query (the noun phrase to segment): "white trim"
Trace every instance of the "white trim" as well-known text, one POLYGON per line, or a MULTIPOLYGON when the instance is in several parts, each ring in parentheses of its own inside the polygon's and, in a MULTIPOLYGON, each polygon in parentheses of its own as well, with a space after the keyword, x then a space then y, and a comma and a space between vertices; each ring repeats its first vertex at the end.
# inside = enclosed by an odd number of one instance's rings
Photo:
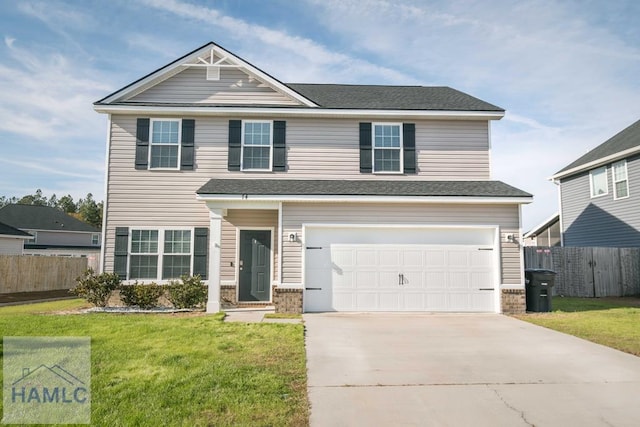
POLYGON ((107 217, 109 198, 108 188, 110 176, 110 160, 111 138, 111 133, 112 121, 111 114, 107 114, 107 127, 105 155, 104 176, 104 182, 103 186, 104 190, 103 216, 102 220, 100 261, 99 264, 100 268, 98 273, 102 273, 105 271, 106 255, 106 243, 107 217))
POLYGON ((554 180, 563 178, 577 173, 595 168, 630 156, 640 152, 640 145, 627 149, 601 158, 575 167, 571 169, 561 172, 557 173, 548 179, 554 180))
POLYGON ((235 63, 257 79, 270 86, 275 90, 298 101, 303 104, 309 107, 315 107, 317 105, 277 80, 257 68, 214 43, 209 43, 186 57, 180 62, 175 62, 160 69, 139 81, 114 93, 103 100, 104 103, 110 103, 123 99, 132 97, 154 86, 180 72, 186 66, 192 66, 198 63, 200 57, 208 52, 212 52, 228 61, 235 63))
POLYGON ((554 181, 558 187, 558 202, 559 210, 558 214, 559 214, 560 237, 560 243, 561 247, 564 247, 564 228, 563 219, 562 196, 562 186, 560 182, 558 181, 554 181))
MULTIPOLYGON (((66 230, 44 229, 36 229, 20 228, 20 230, 28 232, 33 231, 39 232, 54 233, 65 233, 72 234, 70 233, 83 234, 91 234, 100 233, 100 231, 82 231, 66 230)), ((18 227, 13 227, 16 228, 18 227)))
POLYGON ((0 234, 0 237, 3 238, 10 238, 20 240, 25 240, 25 241, 33 239, 32 238, 32 236, 20 236, 16 235, 0 234))
POLYGON ((488 163, 489 171, 489 178, 490 180, 493 175, 492 161, 492 148, 491 125, 491 121, 487 121, 487 141, 488 145, 487 150, 488 163))
POLYGON ((173 107, 167 106, 121 105, 107 105, 99 104, 94 106, 94 110, 99 113, 112 113, 121 114, 126 113, 146 115, 167 114, 181 114, 199 116, 226 116, 233 115, 247 117, 263 117, 267 115, 277 115, 281 117, 295 117, 306 116, 343 118, 348 117, 364 118, 368 117, 384 119, 411 118, 419 118, 475 120, 499 120, 504 116, 504 112, 478 111, 453 111, 443 110, 439 111, 427 110, 385 110, 305 108, 289 107, 285 108, 263 107, 244 107, 240 105, 232 107, 196 106, 173 107))
MULTIPOLYGON (((273 137, 273 120, 241 120, 241 142, 240 165, 240 170, 244 172, 269 172, 273 170, 273 137), (244 169, 244 159, 245 137, 245 124, 248 123, 269 124, 269 164, 268 168, 260 169, 261 168, 244 169)), ((265 147, 267 146, 261 145, 249 145, 249 147, 265 147)))
POLYGON ((371 160, 372 172, 373 174, 388 175, 396 175, 404 173, 404 140, 403 135, 404 131, 402 122, 373 122, 371 128, 371 160), (399 133, 399 147, 376 147, 375 140, 375 130, 376 126, 397 126, 399 133), (399 152, 399 170, 395 171, 385 171, 387 170, 376 171, 375 166, 375 150, 394 150, 399 152))
POLYGON ((533 202, 533 197, 478 197, 456 196, 374 196, 318 195, 251 195, 209 194, 203 195, 197 194, 195 199, 210 202, 215 201, 224 202, 239 201, 264 202, 341 202, 380 203, 445 203, 468 204, 515 204, 519 203, 526 204, 533 202))
POLYGON ((560 217, 558 212, 556 212, 544 221, 540 223, 524 234, 523 238, 527 239, 525 238, 535 237, 540 229, 545 228, 553 222, 556 217, 560 217))
POLYGON ((236 262, 235 260, 236 267, 234 272, 235 276, 235 280, 237 284, 236 289, 236 300, 240 303, 252 302, 250 301, 240 301, 239 296, 239 290, 240 286, 239 279, 239 269, 240 243, 241 245, 240 235, 241 231, 270 231, 270 265, 269 288, 269 300, 263 302, 273 302, 273 288, 275 272, 274 269, 274 258, 275 254, 274 241, 274 234, 275 232, 274 227, 264 227, 238 226, 236 229, 236 262))
POLYGON ((282 255, 283 231, 282 227, 283 221, 283 206, 282 202, 279 202, 278 207, 278 252, 277 250, 278 258, 278 283, 280 287, 283 281, 283 271, 282 273, 283 259, 282 255))
POLYGON ((606 165, 596 168, 595 168, 589 171, 590 196, 591 199, 596 198, 608 195, 609 190, 608 185, 608 169, 609 169, 606 165), (607 190, 603 193, 598 194, 594 195, 593 180, 593 172, 600 169, 604 169, 605 185, 605 190, 607 190))
POLYGON ((523 240, 525 239, 520 237, 523 236, 522 229, 522 205, 518 205, 519 217, 518 239, 516 240, 515 244, 518 244, 519 248, 520 266, 519 270, 520 276, 520 283, 523 284, 525 283, 524 268, 525 268, 524 261, 524 243, 523 240))
POLYGON ((611 167, 613 196, 614 200, 622 200, 630 197, 629 182, 627 163, 626 159, 622 159, 622 160, 612 163, 611 167), (618 163, 622 163, 624 167, 624 171, 625 179, 623 180, 616 181, 616 175, 615 171, 616 167, 616 164, 620 164, 618 163), (617 189, 616 184, 620 182, 626 182, 626 196, 620 197, 617 196, 617 189))

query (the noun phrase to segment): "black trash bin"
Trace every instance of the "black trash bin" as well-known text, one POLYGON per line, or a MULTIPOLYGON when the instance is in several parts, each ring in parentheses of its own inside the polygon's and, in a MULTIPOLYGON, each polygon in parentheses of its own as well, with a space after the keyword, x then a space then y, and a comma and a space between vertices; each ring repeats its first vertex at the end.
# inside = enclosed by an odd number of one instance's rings
POLYGON ((526 311, 531 312, 550 312, 552 309, 552 289, 555 280, 556 272, 548 269, 525 269, 526 304, 526 311))

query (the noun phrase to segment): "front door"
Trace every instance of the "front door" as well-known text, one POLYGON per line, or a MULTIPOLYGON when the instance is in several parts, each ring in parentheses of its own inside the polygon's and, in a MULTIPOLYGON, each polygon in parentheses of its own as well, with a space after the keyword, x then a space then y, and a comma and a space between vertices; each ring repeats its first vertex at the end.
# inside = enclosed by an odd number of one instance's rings
POLYGON ((271 274, 270 270, 271 238, 271 231, 267 230, 240 230, 239 271, 239 301, 270 301, 270 292, 271 274))

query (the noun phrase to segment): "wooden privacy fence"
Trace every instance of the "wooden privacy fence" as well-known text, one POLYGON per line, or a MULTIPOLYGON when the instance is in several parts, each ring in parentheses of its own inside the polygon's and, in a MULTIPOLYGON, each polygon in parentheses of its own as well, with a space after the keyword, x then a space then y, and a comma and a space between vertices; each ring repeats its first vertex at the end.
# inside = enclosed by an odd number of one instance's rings
POLYGON ((525 268, 541 268, 553 270, 557 272, 553 294, 575 297, 627 296, 640 294, 640 248, 573 247, 524 247, 525 268))
POLYGON ((27 292, 69 289, 74 286, 76 278, 82 274, 87 268, 87 258, 73 257, 40 256, 16 255, 8 256, 2 255, 0 259, 0 293, 27 292))

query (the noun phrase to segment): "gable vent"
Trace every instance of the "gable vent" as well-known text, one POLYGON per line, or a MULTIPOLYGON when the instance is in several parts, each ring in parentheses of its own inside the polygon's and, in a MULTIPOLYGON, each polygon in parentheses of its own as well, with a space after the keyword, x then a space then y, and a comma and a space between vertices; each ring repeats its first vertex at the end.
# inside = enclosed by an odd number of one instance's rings
POLYGON ((207 66, 206 69, 206 80, 211 81, 216 81, 220 80, 220 67, 218 66, 207 66))

